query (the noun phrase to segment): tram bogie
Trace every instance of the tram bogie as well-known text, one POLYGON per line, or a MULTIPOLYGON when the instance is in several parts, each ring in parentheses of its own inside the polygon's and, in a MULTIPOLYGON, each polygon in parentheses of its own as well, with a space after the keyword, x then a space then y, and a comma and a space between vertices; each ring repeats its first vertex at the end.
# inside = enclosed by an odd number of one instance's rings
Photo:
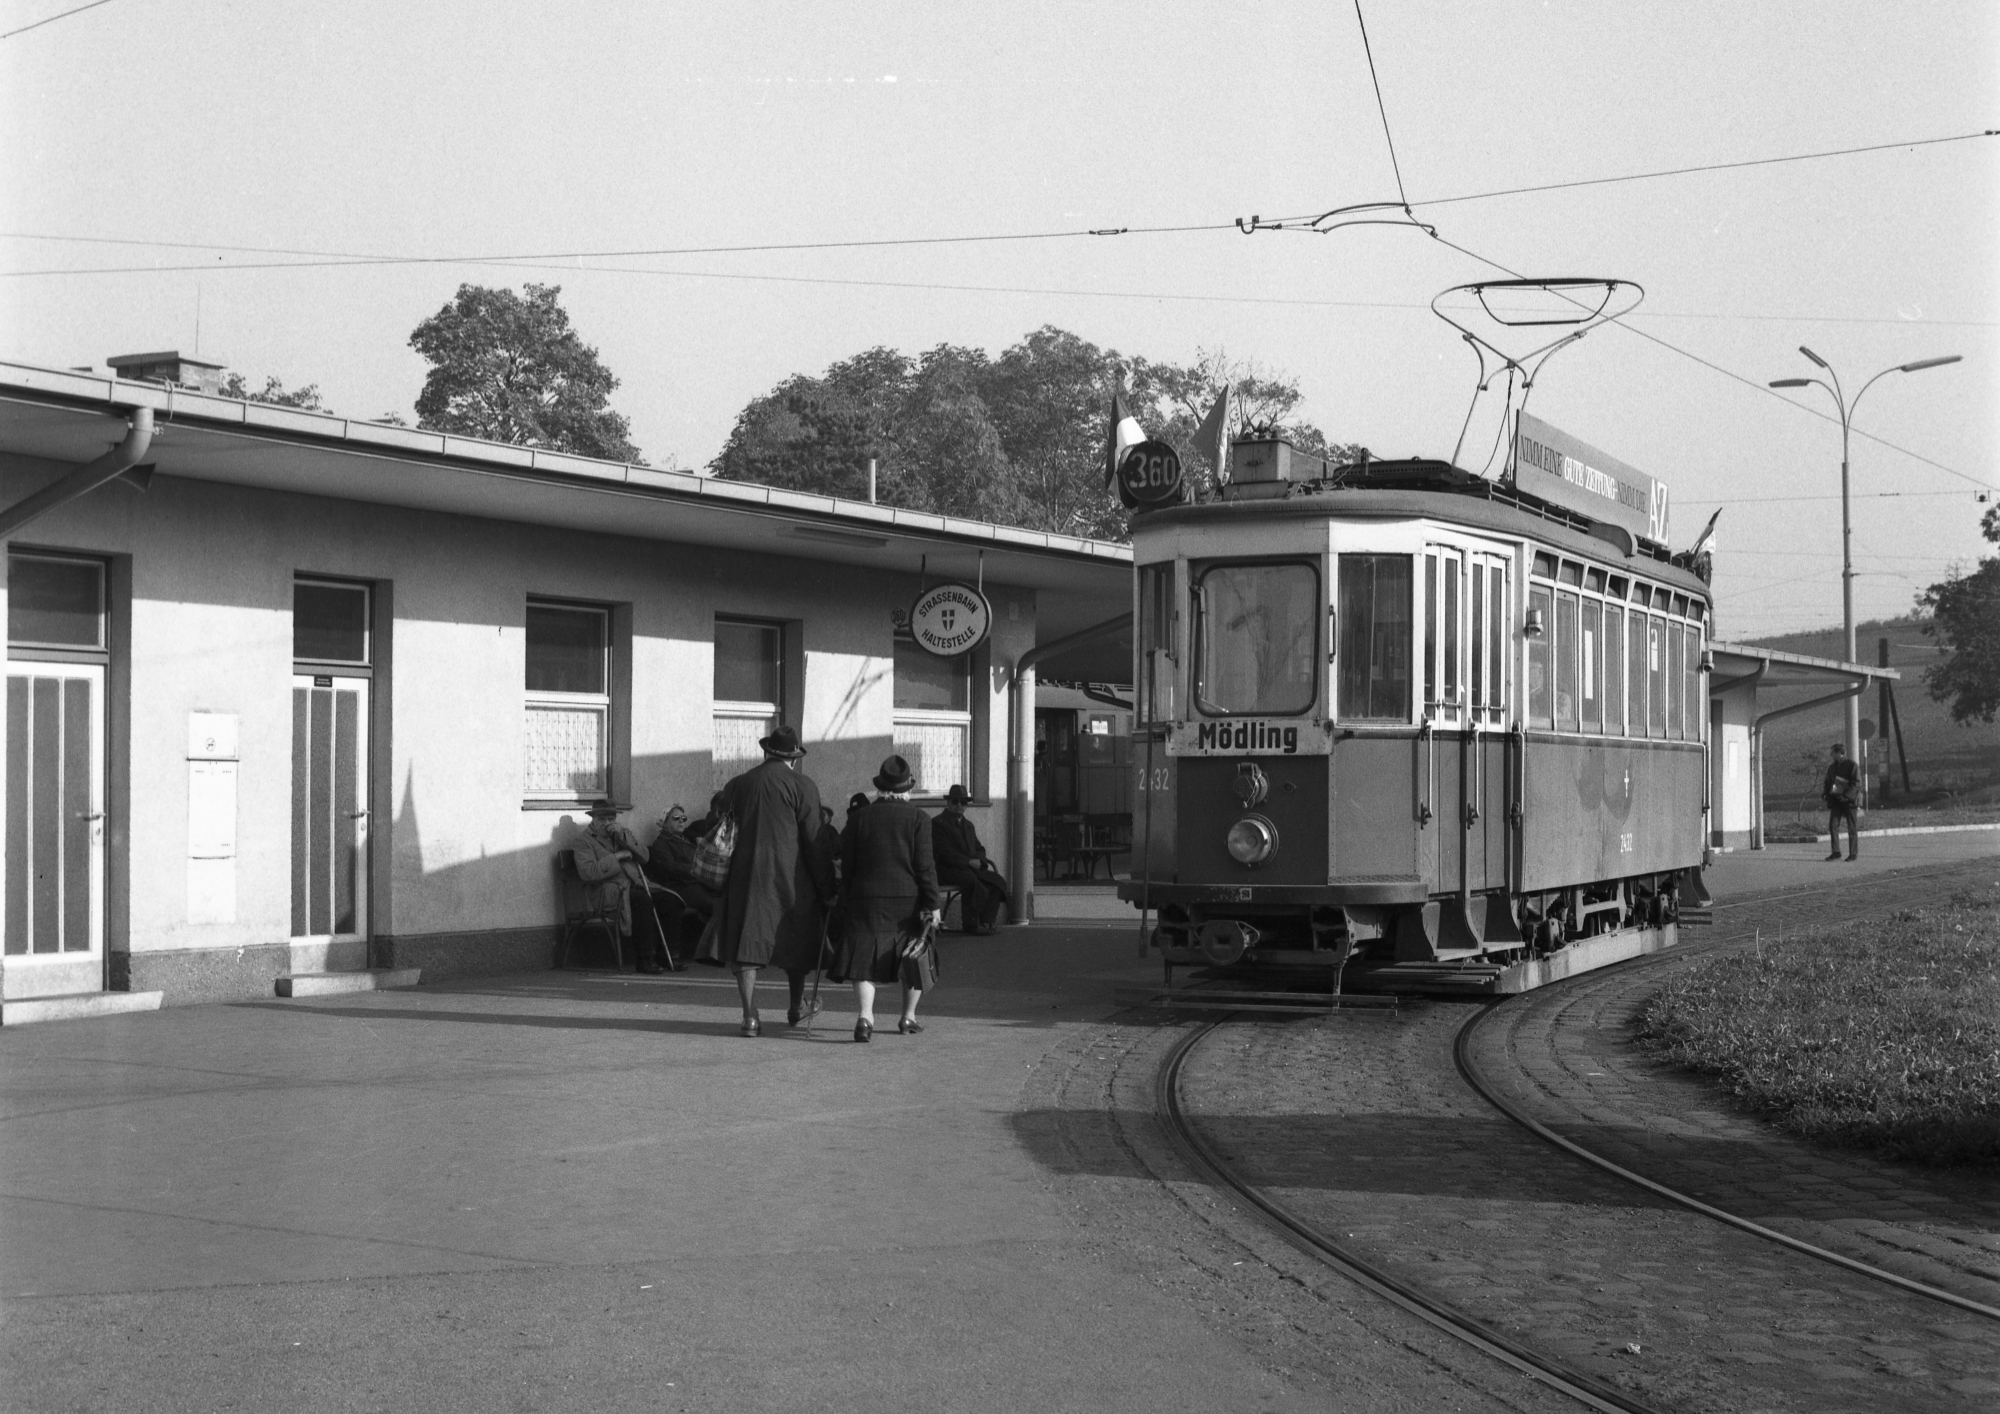
MULTIPOLYGON (((1705 583, 1655 544, 1440 463, 1409 461, 1314 472, 1311 482, 1256 481, 1208 502, 1135 515, 1135 867, 1119 893, 1155 917, 1149 942, 1167 966, 1316 971, 1353 987, 1455 977, 1494 991, 1669 942, 1682 899, 1703 904, 1707 700, 1700 672, 1711 605, 1705 583)), ((1252 464, 1281 468, 1310 462, 1265 455, 1252 464)))

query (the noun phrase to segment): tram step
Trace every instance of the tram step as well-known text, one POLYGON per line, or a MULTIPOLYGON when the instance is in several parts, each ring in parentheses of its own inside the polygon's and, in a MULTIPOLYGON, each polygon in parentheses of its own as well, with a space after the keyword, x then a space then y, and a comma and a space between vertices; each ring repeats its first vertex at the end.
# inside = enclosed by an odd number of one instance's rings
POLYGON ((413 987, 419 984, 421 976, 420 968, 401 968, 319 973, 287 974, 276 978, 276 995, 295 998, 413 987))
POLYGON ((104 992, 100 991, 11 1000, 0 1006, 0 1026, 17 1026, 38 1022, 74 1019, 159 1010, 164 993, 157 991, 127 992, 104 992))
POLYGON ((1713 926, 1713 908, 1705 906, 1692 907, 1684 906, 1678 910, 1677 921, 1682 926, 1713 926))

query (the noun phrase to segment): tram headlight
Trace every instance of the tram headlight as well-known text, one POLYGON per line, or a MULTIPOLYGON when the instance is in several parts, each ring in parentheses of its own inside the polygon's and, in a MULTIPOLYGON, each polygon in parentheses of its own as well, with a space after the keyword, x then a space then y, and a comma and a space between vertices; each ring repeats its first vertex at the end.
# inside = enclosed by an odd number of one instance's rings
POLYGON ((1265 817, 1253 814, 1244 817, 1231 826, 1226 837, 1227 850, 1235 860, 1246 867, 1255 868, 1267 862, 1275 853, 1278 847, 1277 828, 1265 817))

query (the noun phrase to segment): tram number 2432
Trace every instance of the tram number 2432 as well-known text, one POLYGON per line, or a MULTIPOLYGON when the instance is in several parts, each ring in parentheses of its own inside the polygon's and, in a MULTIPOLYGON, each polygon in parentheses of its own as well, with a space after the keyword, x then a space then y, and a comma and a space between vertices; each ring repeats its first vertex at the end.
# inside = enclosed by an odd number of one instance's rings
POLYGON ((1136 783, 1138 793, 1165 792, 1170 788, 1169 768, 1163 766, 1147 767, 1143 765, 1137 768, 1136 783))

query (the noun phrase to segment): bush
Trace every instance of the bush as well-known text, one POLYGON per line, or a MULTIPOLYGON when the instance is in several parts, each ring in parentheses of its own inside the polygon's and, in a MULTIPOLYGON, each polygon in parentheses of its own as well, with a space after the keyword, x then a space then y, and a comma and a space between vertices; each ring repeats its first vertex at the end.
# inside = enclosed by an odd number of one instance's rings
POLYGON ((1956 894, 1945 903, 1835 930, 1808 932, 1752 952, 1713 955, 1684 968, 1640 1010, 1640 1035, 1669 1062, 1719 1078, 1727 1091, 1793 1134, 1931 1164, 2000 1163, 2000 887, 1956 894))

